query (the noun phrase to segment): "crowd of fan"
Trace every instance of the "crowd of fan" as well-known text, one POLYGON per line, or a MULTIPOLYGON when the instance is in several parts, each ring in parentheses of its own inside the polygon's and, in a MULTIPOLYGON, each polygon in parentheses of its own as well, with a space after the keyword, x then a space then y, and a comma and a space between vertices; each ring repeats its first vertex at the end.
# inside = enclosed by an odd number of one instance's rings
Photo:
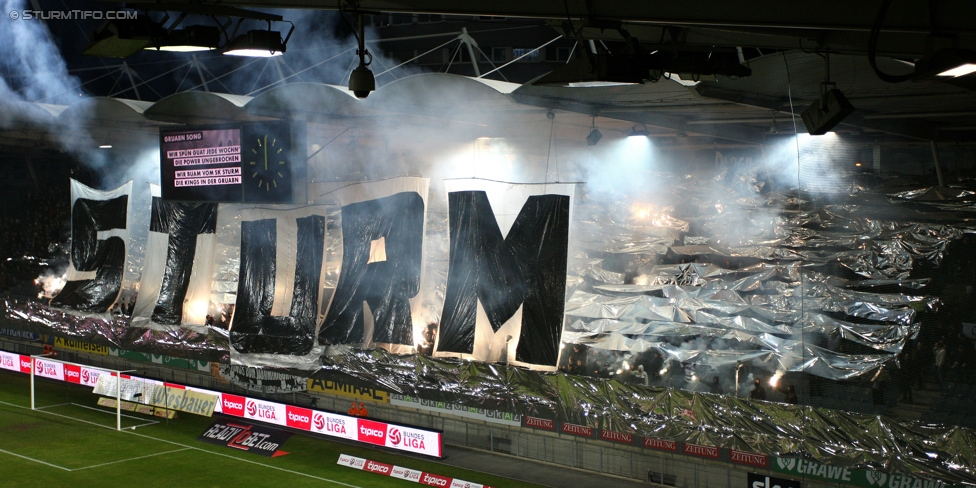
POLYGON ((0 291, 8 291, 15 287, 31 283, 38 276, 41 263, 58 252, 54 245, 67 242, 70 226, 69 199, 65 196, 68 192, 51 190, 46 192, 33 192, 16 205, 7 205, 0 217, 0 228, 6 229, 0 238, 0 291))

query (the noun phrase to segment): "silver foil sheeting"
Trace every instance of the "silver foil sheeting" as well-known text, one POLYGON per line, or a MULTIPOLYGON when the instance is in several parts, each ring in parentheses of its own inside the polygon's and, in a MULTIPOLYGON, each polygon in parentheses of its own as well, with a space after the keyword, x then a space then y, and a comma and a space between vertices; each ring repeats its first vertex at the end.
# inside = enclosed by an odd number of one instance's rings
POLYGON ((392 355, 381 350, 330 348, 316 377, 336 379, 396 393, 471 407, 506 411, 658 439, 672 440, 780 456, 802 456, 828 465, 908 474, 921 478, 938 479, 952 483, 976 484, 976 455, 971 447, 976 444, 976 433, 966 428, 897 421, 885 416, 850 413, 837 410, 739 398, 731 394, 716 394, 646 386, 615 380, 537 371, 501 364, 461 361, 451 358, 392 355))
POLYGON ((13 327, 43 334, 53 334, 63 337, 121 349, 191 359, 228 362, 228 331, 215 327, 190 329, 186 328, 176 328, 169 330, 157 330, 130 326, 128 317, 109 313, 80 315, 76 312, 62 311, 37 302, 7 299, 4 303, 4 321, 13 327))

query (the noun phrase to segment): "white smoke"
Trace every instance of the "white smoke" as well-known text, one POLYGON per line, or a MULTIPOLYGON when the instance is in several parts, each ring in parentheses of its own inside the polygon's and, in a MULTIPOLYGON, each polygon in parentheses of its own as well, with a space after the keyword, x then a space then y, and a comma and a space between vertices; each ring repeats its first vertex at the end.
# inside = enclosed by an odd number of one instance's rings
POLYGON ((43 298, 50 299, 59 293, 66 283, 66 273, 67 269, 65 268, 62 272, 58 272, 50 270, 46 271, 34 280, 35 284, 43 288, 38 297, 39 298, 43 298))

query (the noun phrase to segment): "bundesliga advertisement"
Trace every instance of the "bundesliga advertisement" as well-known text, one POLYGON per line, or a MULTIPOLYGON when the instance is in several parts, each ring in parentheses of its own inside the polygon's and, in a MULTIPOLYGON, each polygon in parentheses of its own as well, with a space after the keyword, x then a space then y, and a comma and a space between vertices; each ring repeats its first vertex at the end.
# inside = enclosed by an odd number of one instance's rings
POLYGON ((331 437, 336 437, 414 453, 437 457, 442 457, 442 435, 438 432, 391 424, 383 422, 315 410, 256 399, 232 394, 222 393, 218 405, 219 411, 225 415, 279 425, 331 437))
POLYGON ((316 412, 312 413, 312 419, 309 430, 314 433, 335 437, 339 437, 351 440, 358 440, 357 418, 325 412, 316 412))
MULTIPOLYGON (((152 380, 145 380, 123 374, 123 378, 142 381, 172 388, 184 388, 216 396, 219 400, 214 407, 214 412, 333 437, 337 437, 428 456, 442 457, 442 434, 438 432, 315 410, 236 395, 152 380)), ((29 374, 32 370, 35 375, 94 387, 100 374, 115 374, 92 368, 34 357, 32 368, 32 357, 0 351, 0 368, 29 374)))

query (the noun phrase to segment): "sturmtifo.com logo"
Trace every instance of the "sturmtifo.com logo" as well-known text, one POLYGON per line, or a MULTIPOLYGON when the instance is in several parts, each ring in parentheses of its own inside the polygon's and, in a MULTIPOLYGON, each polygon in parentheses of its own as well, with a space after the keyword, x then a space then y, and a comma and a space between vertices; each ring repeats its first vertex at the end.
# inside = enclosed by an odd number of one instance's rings
POLYGON ((9 11, 8 16, 11 20, 132 20, 138 18, 138 12, 122 10, 114 11, 80 10, 34 10, 27 9, 23 10, 13 10, 9 11))

